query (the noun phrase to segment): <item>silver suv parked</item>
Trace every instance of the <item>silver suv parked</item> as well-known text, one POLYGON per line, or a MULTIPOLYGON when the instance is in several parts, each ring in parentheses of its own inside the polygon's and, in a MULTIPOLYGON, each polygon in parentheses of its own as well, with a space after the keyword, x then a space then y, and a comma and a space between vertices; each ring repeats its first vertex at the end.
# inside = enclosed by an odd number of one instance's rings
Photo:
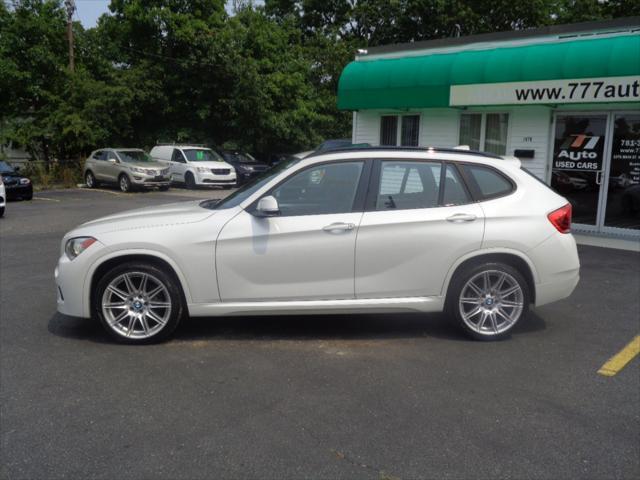
POLYGON ((168 190, 171 180, 170 170, 167 165, 153 160, 143 149, 115 149, 108 148, 94 151, 85 161, 84 174, 86 186, 93 189, 101 183, 117 184, 122 192, 127 192, 137 188, 147 188, 158 187, 162 190, 168 190))

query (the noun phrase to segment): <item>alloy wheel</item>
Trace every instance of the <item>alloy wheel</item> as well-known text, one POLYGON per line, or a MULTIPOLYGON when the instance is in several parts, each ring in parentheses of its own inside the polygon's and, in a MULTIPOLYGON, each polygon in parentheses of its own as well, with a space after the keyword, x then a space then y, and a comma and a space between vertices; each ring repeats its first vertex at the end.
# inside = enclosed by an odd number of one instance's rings
POLYGON ((498 270, 487 270, 476 274, 464 284, 459 299, 459 310, 463 321, 471 330, 481 335, 492 336, 498 335, 510 329, 519 319, 522 314, 524 305, 524 294, 522 288, 516 279, 508 273, 498 270))
POLYGON ((89 171, 86 175, 85 179, 87 187, 89 188, 93 188, 95 185, 95 181, 92 173, 90 172, 89 171))
POLYGON ((127 272, 116 277, 109 283, 104 291, 101 303, 102 313, 109 327, 115 332, 123 337, 135 339, 144 339, 152 337, 161 331, 169 321, 172 307, 168 289, 159 279, 152 275, 144 272, 127 272))
POLYGON ((120 179, 120 188, 122 192, 128 192, 130 188, 130 186, 128 178, 124 175, 122 175, 120 179))

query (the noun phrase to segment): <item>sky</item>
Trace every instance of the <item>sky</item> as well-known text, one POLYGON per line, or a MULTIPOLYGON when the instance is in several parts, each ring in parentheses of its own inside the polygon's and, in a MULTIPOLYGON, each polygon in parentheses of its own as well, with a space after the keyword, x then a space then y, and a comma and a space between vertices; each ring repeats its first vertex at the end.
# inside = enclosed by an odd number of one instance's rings
MULTIPOLYGON (((110 3, 110 0, 75 0, 76 8, 75 19, 80 21, 85 28, 90 28, 95 26, 98 18, 101 14, 109 12, 108 7, 110 3)), ((231 1, 227 1, 227 8, 229 10, 231 1)), ((261 1, 256 1, 255 4, 261 4, 261 1)))
POLYGON ((111 0, 76 0, 76 9, 75 18, 80 21, 85 28, 90 28, 95 26, 98 18, 101 15, 108 12, 108 7, 111 0))

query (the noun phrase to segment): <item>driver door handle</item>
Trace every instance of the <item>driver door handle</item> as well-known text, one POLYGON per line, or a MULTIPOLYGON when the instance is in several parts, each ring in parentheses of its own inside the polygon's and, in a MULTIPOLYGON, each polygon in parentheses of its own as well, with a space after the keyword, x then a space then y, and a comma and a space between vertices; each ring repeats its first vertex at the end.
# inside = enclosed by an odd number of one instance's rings
POLYGON ((477 216, 472 214, 458 213, 446 218, 447 221, 453 223, 457 223, 470 222, 476 220, 477 216))
POLYGON ((355 228, 355 224, 351 223, 336 222, 331 224, 324 227, 323 228, 324 231, 329 233, 333 232, 348 231, 352 230, 355 228))

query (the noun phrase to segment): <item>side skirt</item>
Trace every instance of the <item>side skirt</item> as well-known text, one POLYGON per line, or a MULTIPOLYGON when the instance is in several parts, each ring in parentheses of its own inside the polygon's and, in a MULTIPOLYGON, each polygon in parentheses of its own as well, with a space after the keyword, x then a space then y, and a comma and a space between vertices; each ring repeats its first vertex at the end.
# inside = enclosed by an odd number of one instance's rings
POLYGON ((441 312, 444 307, 444 297, 405 297, 403 298, 350 299, 344 300, 311 300, 289 301, 247 302, 228 302, 200 304, 188 304, 190 316, 226 316, 259 315, 330 314, 361 313, 388 313, 411 312, 441 312))

